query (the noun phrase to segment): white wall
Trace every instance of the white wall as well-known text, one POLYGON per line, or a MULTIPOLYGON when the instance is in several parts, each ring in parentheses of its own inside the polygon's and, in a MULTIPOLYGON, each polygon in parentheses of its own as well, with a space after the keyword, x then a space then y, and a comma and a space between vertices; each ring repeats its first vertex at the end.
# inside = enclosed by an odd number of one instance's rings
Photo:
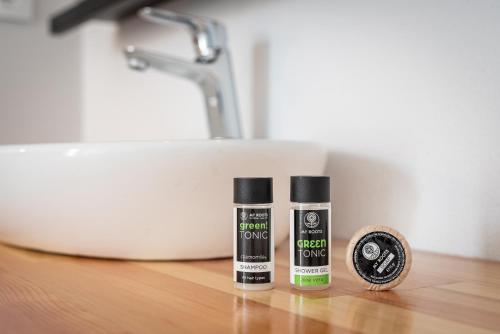
MULTIPOLYGON (((218 18, 227 25, 229 34, 246 137, 261 136, 284 139, 297 139, 322 142, 331 149, 327 173, 333 177, 334 199, 334 235, 346 238, 362 225, 376 223, 390 225, 402 231, 414 248, 468 256, 500 259, 500 133, 500 101, 497 94, 500 82, 500 3, 494 0, 386 1, 222 1, 178 2, 169 6, 181 11, 218 18)), ((202 138, 207 136, 203 105, 200 93, 191 83, 156 72, 136 73, 126 68, 121 49, 125 44, 132 43, 163 52, 184 56, 192 56, 188 36, 184 31, 151 25, 134 19, 119 26, 97 22, 64 39, 81 38, 82 103, 81 120, 82 139, 89 141, 131 139, 202 138)))
MULTIPOLYGON (((209 135, 206 127, 204 107, 201 94, 195 85, 188 81, 172 77, 153 71, 139 73, 128 69, 122 50, 127 41, 122 39, 120 27, 109 23, 97 22, 86 26, 81 33, 83 49, 82 57, 83 79, 83 91, 82 135, 85 141, 108 141, 177 138, 205 138, 209 135), (179 124, 190 124, 185 126, 179 124)), ((185 35, 179 39, 188 39, 185 35)), ((190 46, 187 40, 185 45, 190 46)))
POLYGON ((47 142, 76 141, 80 140, 81 124, 81 105, 80 46, 78 33, 55 39, 49 34, 47 23, 50 15, 73 1, 67 0, 51 0, 49 1, 35 1, 35 16, 33 21, 28 23, 16 23, 0 21, 0 144, 47 142))
MULTIPOLYGON (((348 237, 362 225, 371 223, 388 224, 401 230, 416 248, 462 255, 500 259, 500 98, 500 3, 493 1, 446 1, 402 2, 394 1, 372 2, 340 3, 325 2, 321 10, 308 12, 308 23, 294 35, 282 30, 273 42, 271 67, 272 99, 270 118, 273 137, 319 140, 329 145, 331 150, 328 173, 333 176, 335 205, 335 224, 337 236, 348 237)), ((288 8, 287 20, 299 21, 308 6, 302 2, 288 8)))

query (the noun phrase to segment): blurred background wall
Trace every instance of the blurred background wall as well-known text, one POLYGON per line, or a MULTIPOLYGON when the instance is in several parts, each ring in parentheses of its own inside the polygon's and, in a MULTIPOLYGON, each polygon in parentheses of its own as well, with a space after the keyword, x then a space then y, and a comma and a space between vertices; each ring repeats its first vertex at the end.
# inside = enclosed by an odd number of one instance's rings
MULTIPOLYGON (((386 224, 401 230, 415 248, 467 256, 500 259, 500 80, 500 2, 492 0, 386 1, 212 1, 181 1, 168 4, 166 8, 217 18, 227 25, 246 138, 294 139, 321 142, 331 150, 326 174, 333 176, 334 236, 346 238, 364 224, 386 224)), ((155 72, 138 73, 128 70, 122 55, 123 46, 129 44, 188 58, 193 56, 188 33, 181 29, 160 27, 134 19, 121 23, 94 22, 60 37, 49 36, 44 25, 48 15, 73 1, 37 2, 36 20, 27 26, 0 22, 0 41, 4 47, 0 55, 0 143, 204 138, 208 135, 202 98, 196 86, 183 80, 155 72)))
POLYGON ((76 141, 81 138, 81 118, 82 114, 81 95, 82 79, 80 34, 71 34, 61 39, 56 39, 49 35, 47 27, 48 16, 73 1, 66 0, 50 0, 48 1, 35 1, 34 18, 28 23, 0 20, 0 144, 13 143, 76 141))

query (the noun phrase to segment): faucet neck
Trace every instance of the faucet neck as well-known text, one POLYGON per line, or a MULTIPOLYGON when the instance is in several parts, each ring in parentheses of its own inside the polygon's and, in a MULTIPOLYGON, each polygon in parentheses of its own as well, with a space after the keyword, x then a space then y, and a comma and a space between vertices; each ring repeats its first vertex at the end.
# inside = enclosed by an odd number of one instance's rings
POLYGON ((197 56, 195 61, 191 62, 164 55, 160 55, 138 49, 132 46, 126 47, 125 52, 130 68, 143 71, 149 67, 195 81, 200 87, 204 94, 205 101, 211 138, 242 138, 240 125, 238 105, 229 51, 227 50, 225 28, 218 22, 207 18, 203 18, 150 8, 144 8, 139 13, 140 17, 154 23, 167 25, 174 24, 181 24, 188 27, 192 34, 193 45, 197 56))

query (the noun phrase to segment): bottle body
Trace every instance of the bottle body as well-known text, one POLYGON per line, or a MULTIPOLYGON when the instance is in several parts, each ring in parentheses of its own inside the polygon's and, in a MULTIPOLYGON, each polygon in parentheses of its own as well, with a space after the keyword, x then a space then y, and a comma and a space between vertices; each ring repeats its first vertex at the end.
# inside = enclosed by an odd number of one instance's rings
POLYGON ((233 279, 236 288, 248 290, 265 290, 272 289, 274 285, 274 215, 272 202, 267 204, 234 204, 233 213, 233 279))
POLYGON ((325 203, 304 203, 292 202, 290 212, 290 283, 293 288, 304 290, 322 290, 328 288, 331 284, 331 205, 329 202, 325 203))

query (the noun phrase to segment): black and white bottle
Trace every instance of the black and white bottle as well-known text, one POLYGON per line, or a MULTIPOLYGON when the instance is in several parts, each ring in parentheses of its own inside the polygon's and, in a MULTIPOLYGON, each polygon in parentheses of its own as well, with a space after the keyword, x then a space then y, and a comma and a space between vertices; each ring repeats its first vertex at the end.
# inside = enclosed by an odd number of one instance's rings
POLYGON ((331 283, 331 229, 330 178, 326 176, 291 176, 290 197, 291 202, 290 217, 290 283, 292 287, 302 290, 320 290, 328 288, 331 283))
POLYGON ((236 288, 248 290, 265 290, 272 289, 274 285, 274 223, 273 200, 273 178, 234 178, 233 236, 233 278, 236 288))

